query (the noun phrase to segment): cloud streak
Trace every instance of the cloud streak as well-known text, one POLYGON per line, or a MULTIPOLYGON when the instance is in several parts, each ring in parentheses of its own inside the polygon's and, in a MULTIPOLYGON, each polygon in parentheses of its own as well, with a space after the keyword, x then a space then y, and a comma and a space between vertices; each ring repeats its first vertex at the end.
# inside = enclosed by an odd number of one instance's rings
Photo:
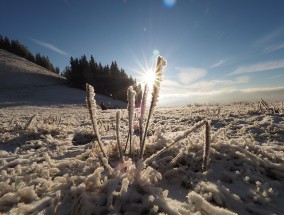
POLYGON ((189 84, 196 81, 197 80, 206 76, 207 75, 207 71, 206 70, 201 68, 183 67, 176 67, 175 69, 179 72, 178 75, 179 81, 184 84, 189 84))
POLYGON ((263 51, 264 54, 266 54, 277 51, 283 49, 284 49, 284 44, 278 44, 276 45, 272 45, 268 47, 266 47, 263 51))
POLYGON ((224 60, 219 60, 218 62, 214 64, 210 67, 211 69, 214 68, 222 66, 226 61, 224 60))
POLYGON ((250 80, 249 77, 243 76, 239 77, 235 78, 237 79, 229 80, 212 80, 200 81, 193 84, 188 85, 177 82, 172 80, 166 79, 162 82, 162 92, 161 94, 165 96, 168 95, 176 97, 186 97, 190 95, 200 95, 215 94, 220 91, 220 89, 228 92, 235 88, 234 86, 241 84, 249 83, 250 80))
POLYGON ((268 79, 273 79, 284 76, 282 75, 275 75, 277 76, 273 76, 268 79))
POLYGON ((41 46, 46 48, 59 54, 64 56, 68 56, 70 55, 66 52, 58 48, 52 44, 35 39, 31 38, 30 38, 32 41, 41 46))
POLYGON ((215 80, 201 81, 193 84, 187 87, 190 89, 193 89, 201 91, 206 91, 211 90, 217 87, 222 86, 229 86, 236 85, 240 84, 249 83, 250 80, 249 77, 245 76, 240 76, 242 77, 237 77, 236 79, 232 80, 223 79, 219 80, 215 80))
POLYGON ((240 90, 238 83, 245 82, 245 78, 239 78, 234 80, 215 80, 215 83, 219 83, 217 84, 222 86, 218 90, 216 87, 209 90, 194 90, 189 87, 174 81, 165 79, 162 84, 161 93, 161 105, 167 105, 171 106, 176 105, 182 105, 196 103, 206 103, 210 102, 217 103, 227 103, 235 101, 257 101, 261 98, 269 100, 282 100, 284 92, 284 87, 277 87, 255 88, 241 88, 240 90), (228 84, 233 82, 235 85, 228 84))
POLYGON ((255 64, 247 66, 243 66, 239 67, 232 72, 227 75, 236 75, 248 73, 252 73, 261 72, 278 69, 284 68, 284 59, 280 59, 282 60, 275 61, 271 61, 255 64))
POLYGON ((252 46, 255 47, 264 45, 271 42, 276 39, 283 35, 284 33, 284 31, 282 27, 277 29, 276 29, 273 31, 272 31, 258 39, 254 42, 252 46))
POLYGON ((248 93, 259 93, 268 92, 281 91, 279 90, 283 91, 284 89, 284 87, 268 87, 264 88, 248 88, 240 90, 241 92, 248 93))

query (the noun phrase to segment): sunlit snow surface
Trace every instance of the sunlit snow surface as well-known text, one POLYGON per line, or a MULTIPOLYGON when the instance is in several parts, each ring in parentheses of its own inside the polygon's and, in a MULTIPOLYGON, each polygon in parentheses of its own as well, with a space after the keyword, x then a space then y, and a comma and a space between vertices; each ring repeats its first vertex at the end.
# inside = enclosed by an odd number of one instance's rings
MULTIPOLYGON (((169 214, 284 214, 284 114, 252 114, 255 106, 236 104, 221 107, 220 115, 216 106, 198 106, 174 108, 159 108, 154 114, 146 142, 145 159, 166 145, 168 145, 173 138, 203 119, 211 120, 213 142, 211 145, 208 171, 201 173, 201 168, 203 149, 204 130, 200 129, 177 143, 168 151, 160 155, 148 167, 140 162, 128 160, 123 164, 119 162, 115 133, 115 110, 99 111, 98 115, 101 122, 99 126, 102 138, 109 157, 108 161, 99 157, 100 152, 95 138, 87 108, 83 106, 37 107, 28 106, 0 108, 0 214, 149 214, 157 214, 162 212, 169 214)), ((121 123, 121 142, 125 143, 127 136, 127 111, 123 109, 121 123)), ((137 149, 139 142, 136 135, 133 139, 137 149)))

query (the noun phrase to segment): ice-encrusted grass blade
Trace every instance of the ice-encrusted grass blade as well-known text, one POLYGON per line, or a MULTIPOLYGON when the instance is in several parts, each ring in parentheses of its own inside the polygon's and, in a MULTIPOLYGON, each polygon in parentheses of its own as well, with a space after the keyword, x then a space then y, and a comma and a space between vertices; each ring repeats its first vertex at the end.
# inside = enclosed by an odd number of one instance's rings
POLYGON ((96 102, 94 98, 95 96, 94 88, 91 85, 87 84, 86 83, 87 99, 86 98, 89 112, 95 134, 97 136, 98 142, 100 149, 105 157, 107 157, 105 150, 104 152, 103 144, 101 140, 97 123, 97 119, 98 119, 97 115, 96 102))
POLYGON ((116 113, 116 131, 117 141, 117 145, 121 161, 123 162, 124 161, 122 149, 120 141, 120 131, 119 133, 120 126, 120 122, 121 112, 119 109, 116 113))
MULTIPOLYGON (((131 85, 128 89, 127 93, 128 107, 127 106, 128 113, 129 131, 128 130, 129 140, 129 154, 133 153, 132 152, 132 139, 133 131, 132 133, 133 124, 134 114, 135 98, 136 92, 134 91, 132 86, 131 85)), ((127 147, 127 142, 126 145, 127 147)), ((125 149, 126 151, 126 146, 125 149)))
POLYGON ((143 156, 145 145, 145 139, 147 135, 148 125, 149 127, 150 120, 154 112, 155 108, 157 105, 160 89, 161 82, 163 79, 163 72, 164 68, 166 65, 166 60, 164 60, 164 58, 160 56, 158 56, 156 60, 155 79, 155 81, 153 85, 152 98, 150 106, 147 120, 144 132, 143 140, 142 140, 139 158, 141 159, 143 156))

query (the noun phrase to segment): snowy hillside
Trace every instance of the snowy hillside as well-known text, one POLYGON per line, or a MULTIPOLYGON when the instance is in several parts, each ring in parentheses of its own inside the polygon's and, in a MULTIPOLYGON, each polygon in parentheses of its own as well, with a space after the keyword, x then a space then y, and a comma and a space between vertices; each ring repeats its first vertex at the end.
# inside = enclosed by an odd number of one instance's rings
MULTIPOLYGON (((19 57, 4 50, 0 49, 0 106, 35 105, 53 105, 76 104, 85 105, 85 92, 82 90, 71 88, 65 85, 65 79, 61 76, 49 71, 42 67, 30 62, 23 58, 19 57)), ((115 107, 126 107, 126 104, 122 102, 114 100, 112 98, 98 94, 96 98, 99 103, 103 101, 107 105, 115 107)))
MULTIPOLYGON (((0 109, 0 173, 0 212, 4 214, 189 214, 264 214, 284 214, 284 114, 254 114, 252 105, 240 105, 218 107, 210 106, 170 108, 160 108, 155 112, 147 137, 144 159, 148 158, 164 147, 172 143, 173 139, 180 137, 196 123, 204 119, 209 120, 211 127, 211 145, 209 157, 208 170, 202 173, 201 169, 204 140, 204 128, 199 129, 182 138, 166 151, 147 163, 139 161, 135 155, 133 159, 125 157, 124 163, 120 162, 116 143, 115 126, 115 110, 98 111, 99 128, 108 159, 101 157, 97 141, 93 134, 91 121, 86 107, 72 106, 58 108, 54 107, 9 107, 0 109)), ((128 120, 127 110, 121 110, 121 141, 123 148, 127 138, 128 120)), ((139 147, 139 137, 134 135, 134 155, 139 147)))

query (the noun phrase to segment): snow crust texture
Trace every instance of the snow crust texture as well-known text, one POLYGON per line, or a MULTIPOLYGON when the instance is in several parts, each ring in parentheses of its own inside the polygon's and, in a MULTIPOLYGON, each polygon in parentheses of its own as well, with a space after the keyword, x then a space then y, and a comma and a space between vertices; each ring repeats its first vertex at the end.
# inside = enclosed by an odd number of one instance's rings
MULTIPOLYGON (((98 125, 108 159, 102 156, 92 125, 87 107, 71 105, 61 106, 25 106, 0 108, 0 214, 164 214, 245 214, 284 214, 284 114, 252 114, 252 105, 234 104, 223 106, 195 106, 172 108, 156 108, 146 139, 144 158, 149 158, 158 151, 167 146, 198 122, 208 119, 211 129, 211 143, 207 170, 203 172, 202 167, 204 144, 204 127, 189 134, 150 162, 146 163, 138 159, 139 135, 135 131, 132 141, 132 149, 137 156, 125 158, 124 162, 121 161, 116 141, 116 110, 97 111, 98 125)), ((124 148, 129 129, 127 108, 120 111, 120 142, 124 148)))

